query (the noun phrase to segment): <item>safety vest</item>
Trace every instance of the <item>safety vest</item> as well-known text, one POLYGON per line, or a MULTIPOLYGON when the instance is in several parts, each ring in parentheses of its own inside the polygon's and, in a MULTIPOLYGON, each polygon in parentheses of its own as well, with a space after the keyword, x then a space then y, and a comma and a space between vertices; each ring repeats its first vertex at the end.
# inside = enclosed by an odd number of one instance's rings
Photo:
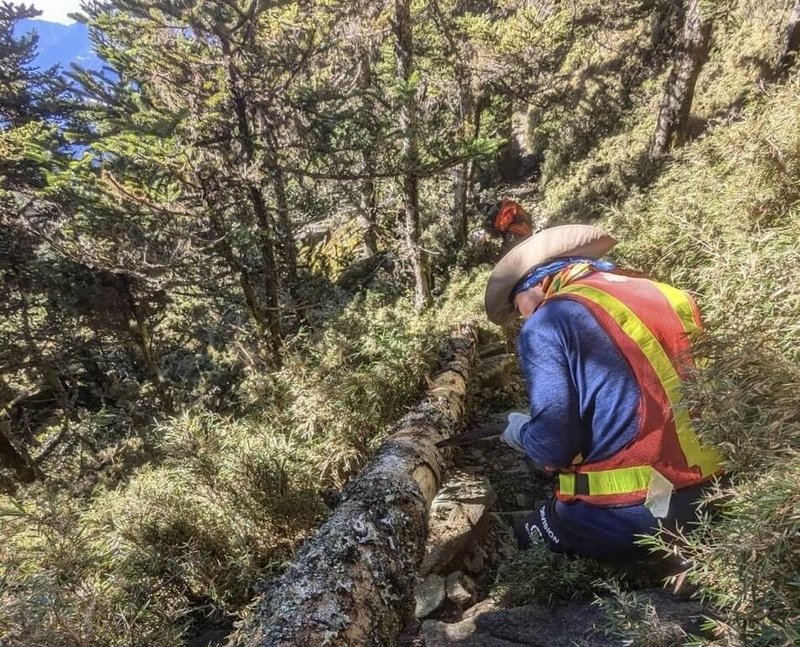
POLYGON ((560 473, 557 498, 564 502, 578 500, 605 507, 639 504, 645 501, 655 471, 668 480, 676 491, 708 480, 722 471, 722 457, 717 450, 701 443, 693 427, 691 413, 681 404, 682 384, 688 377, 687 372, 692 366, 690 339, 702 326, 697 306, 687 293, 665 284, 646 279, 605 272, 593 272, 566 285, 547 297, 542 306, 555 299, 567 299, 579 302, 587 308, 619 349, 631 368, 640 389, 638 432, 633 441, 610 458, 589 463, 576 459, 576 464, 560 473))

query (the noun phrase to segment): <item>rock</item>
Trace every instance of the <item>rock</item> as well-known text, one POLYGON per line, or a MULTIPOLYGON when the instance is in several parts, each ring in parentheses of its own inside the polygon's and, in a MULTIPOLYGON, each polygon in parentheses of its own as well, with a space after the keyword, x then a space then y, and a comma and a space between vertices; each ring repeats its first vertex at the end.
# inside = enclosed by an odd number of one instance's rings
POLYGON ((456 563, 467 549, 475 544, 486 532, 489 526, 488 511, 497 499, 496 495, 489 482, 485 477, 462 471, 455 471, 450 476, 433 501, 429 515, 429 529, 425 555, 419 572, 423 576, 432 573, 447 573, 451 565, 456 563))
POLYGON ((295 235, 298 245, 313 247, 325 241, 329 238, 332 231, 336 225, 332 218, 327 220, 310 223, 299 228, 295 235))
POLYGON ((527 505, 527 497, 522 493, 517 493, 515 498, 517 505, 521 508, 525 508, 527 505))
POLYGON ((336 282, 338 286, 346 290, 352 290, 361 286, 368 285, 381 269, 390 272, 394 266, 394 260, 388 252, 383 252, 363 259, 354 260, 347 268, 343 269, 336 282))
POLYGON ((485 559, 487 555, 485 551, 479 547, 477 547, 472 553, 465 555, 462 562, 465 569, 474 574, 481 573, 484 569, 485 563, 485 559))
POLYGON ((448 599, 460 607, 465 607, 474 603, 476 596, 476 586, 473 580, 461 571, 457 571, 448 575, 446 582, 446 591, 448 599))
POLYGON ((453 624, 448 624, 441 622, 428 620, 422 624, 422 634, 425 647, 447 647, 451 646, 484 647, 521 647, 520 644, 480 635, 474 635, 474 630, 469 621, 453 624))
POLYGON ((430 574, 415 588, 415 610, 414 614, 417 619, 422 619, 427 617, 440 608, 446 597, 446 591, 445 580, 442 576, 435 574, 430 574))
MULTIPOLYGON (((550 606, 536 604, 510 609, 497 608, 489 599, 465 611, 462 621, 451 624, 434 621, 424 621, 422 628, 425 645, 434 647, 511 647, 526 646, 569 647, 578 644, 588 647, 606 647, 619 644, 635 644, 622 638, 613 642, 603 630, 607 628, 607 621, 601 609, 589 602, 576 601, 550 606)), ((650 628, 660 636, 677 636, 684 632, 698 632, 697 619, 703 611, 698 602, 679 601, 660 589, 638 592, 641 603, 651 604, 657 613, 650 628)), ((664 644, 682 644, 681 640, 664 644)))
POLYGON ((486 598, 464 611, 462 615, 462 621, 490 611, 496 611, 498 608, 496 601, 492 598, 486 598))
POLYGON ((507 474, 518 475, 526 477, 530 477, 530 473, 524 461, 520 461, 507 469, 507 474))

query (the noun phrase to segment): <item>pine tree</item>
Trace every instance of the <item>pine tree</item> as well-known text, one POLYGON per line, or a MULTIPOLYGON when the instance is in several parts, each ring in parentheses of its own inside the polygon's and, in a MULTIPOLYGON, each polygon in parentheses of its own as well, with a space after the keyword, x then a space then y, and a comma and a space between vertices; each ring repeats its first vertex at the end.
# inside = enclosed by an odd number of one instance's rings
POLYGON ((68 420, 70 404, 59 376, 59 366, 66 351, 63 338, 59 338, 62 315, 47 308, 47 292, 55 276, 52 264, 40 260, 37 255, 37 239, 32 221, 48 221, 55 210, 40 195, 47 174, 61 163, 58 130, 46 119, 59 117, 57 104, 63 89, 53 70, 39 71, 32 65, 36 56, 37 38, 35 34, 16 36, 14 32, 19 21, 39 15, 37 10, 4 2, 0 6, 0 282, 4 287, 4 297, 0 305, 0 359, 2 388, 2 412, 0 420, 0 464, 12 469, 20 481, 28 482, 43 475, 27 446, 29 440, 11 426, 10 419, 16 404, 30 393, 22 385, 28 380, 43 380, 63 411, 63 421, 68 420))
MULTIPOLYGON (((274 363, 280 363, 286 315, 291 314, 293 288, 296 283, 296 255, 290 202, 290 179, 284 166, 283 151, 293 137, 294 109, 290 102, 292 86, 305 70, 318 43, 315 26, 303 23, 294 2, 272 8, 254 3, 199 4, 190 6, 175 3, 126 1, 110 11, 101 6, 90 9, 89 15, 101 53, 121 75, 113 84, 86 73, 80 80, 97 108, 94 116, 103 135, 96 150, 108 145, 114 149, 135 133, 141 143, 138 157, 146 159, 150 171, 160 167, 157 183, 142 184, 137 177, 141 169, 119 169, 113 176, 122 196, 143 192, 149 208, 176 214, 186 225, 178 234, 200 268, 218 267, 235 292, 237 284, 255 328, 268 344, 274 363), (108 106, 108 97, 127 92, 126 85, 135 87, 134 99, 108 106), (165 141, 173 156, 164 161, 165 141), (202 246, 206 258, 195 253, 202 246)), ((207 293, 217 293, 219 286, 201 279, 199 283, 207 293)), ((181 265, 181 272, 193 273, 188 257, 181 265)), ((126 151, 112 150, 112 159, 126 151)), ((105 157, 100 163, 112 166, 105 157)))
POLYGON ((415 285, 415 301, 418 309, 428 308, 432 303, 430 276, 430 268, 426 252, 420 244, 419 175, 418 133, 417 129, 418 113, 413 80, 414 64, 413 39, 410 6, 410 0, 395 0, 395 9, 393 19, 398 78, 402 84, 399 114, 399 127, 402 140, 402 159, 403 171, 402 178, 406 242, 412 265, 415 285))

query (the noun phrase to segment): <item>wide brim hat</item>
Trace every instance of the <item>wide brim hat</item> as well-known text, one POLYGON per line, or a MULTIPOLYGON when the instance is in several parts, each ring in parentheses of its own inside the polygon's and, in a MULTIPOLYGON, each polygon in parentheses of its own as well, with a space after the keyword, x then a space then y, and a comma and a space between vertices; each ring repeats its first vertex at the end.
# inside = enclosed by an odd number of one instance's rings
POLYGON ((484 302, 486 313, 489 319, 496 324, 503 324, 516 317, 516 312, 510 297, 512 290, 520 280, 528 274, 531 269, 548 261, 563 257, 579 256, 596 259, 601 257, 618 243, 614 238, 592 225, 564 225, 550 228, 538 232, 515 247, 498 262, 491 273, 486 288, 484 302))

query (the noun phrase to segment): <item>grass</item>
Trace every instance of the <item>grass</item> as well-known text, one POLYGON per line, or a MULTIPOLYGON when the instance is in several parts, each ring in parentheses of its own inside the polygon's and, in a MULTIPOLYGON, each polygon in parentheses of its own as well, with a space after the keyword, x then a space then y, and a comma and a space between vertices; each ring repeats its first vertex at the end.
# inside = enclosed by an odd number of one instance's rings
POLYGON ((551 552, 545 545, 540 543, 516 554, 500 566, 491 594, 494 599, 508 606, 519 606, 536 603, 546 604, 573 599, 591 599, 592 595, 601 590, 603 581, 613 578, 619 572, 614 567, 585 559, 577 559, 551 552))
MULTIPOLYGON (((697 349, 703 368, 688 397, 704 412, 698 428, 705 439, 724 449, 731 479, 716 496, 725 502, 721 518, 678 542, 680 549, 695 565, 690 574, 713 616, 711 637, 690 639, 696 644, 731 645, 789 645, 800 641, 800 588, 796 577, 800 547, 798 540, 800 417, 800 346, 796 343, 800 324, 800 285, 794 276, 800 257, 800 78, 772 86, 765 70, 777 50, 787 11, 783 3, 740 0, 718 23, 711 59, 700 78, 694 108, 696 139, 674 153, 667 163, 640 176, 636 163, 654 125, 660 83, 645 84, 633 107, 621 119, 619 128, 605 137, 583 158, 557 168, 546 178, 540 204, 549 222, 603 216, 603 223, 621 242, 612 255, 622 264, 689 290, 698 298, 709 332, 697 349)), ((653 623, 645 612, 626 616, 627 630, 644 637, 653 623)))
POLYGON ((300 337, 281 372, 265 375, 252 374, 241 384, 239 396, 248 415, 226 416, 195 406, 152 426, 146 434, 147 455, 116 478, 101 478, 77 498, 68 490, 38 485, 0 498, 0 635, 9 644, 68 645, 174 645, 208 627, 232 622, 254 596, 257 580, 281 568, 299 541, 315 529, 325 511, 322 494, 343 484, 367 459, 389 427, 423 391, 425 374, 435 366, 452 322, 432 313, 419 317, 408 299, 369 294, 356 299, 317 333, 300 337))
POLYGON ((667 621, 659 617, 657 608, 650 600, 635 591, 629 590, 619 582, 612 579, 602 584, 603 595, 597 595, 593 603, 602 610, 606 623, 600 633, 612 644, 627 645, 641 647, 671 647, 690 644, 692 638, 679 623, 667 621))
MULTIPOLYGON (((732 479, 719 495, 727 501, 722 519, 681 540, 682 552, 696 564, 690 575, 714 612, 714 635, 705 642, 718 645, 774 645, 800 642, 800 516, 800 398, 796 393, 800 377, 800 285, 794 276, 800 253, 800 80, 773 87, 764 82, 763 70, 779 39, 786 3, 737 0, 718 24, 712 56, 699 82, 695 106, 696 138, 659 169, 641 167, 666 68, 629 81, 630 96, 620 99, 620 85, 595 85, 574 111, 558 112, 539 131, 545 164, 539 207, 548 222, 604 217, 604 224, 622 241, 614 253, 618 262, 693 291, 703 309, 710 334, 699 349, 706 365, 689 397, 705 411, 699 432, 725 450, 732 479), (602 132, 593 132, 593 119, 602 112, 602 132)), ((338 488, 363 465, 393 423, 420 394, 451 326, 465 319, 480 320, 484 335, 498 336, 484 321, 481 303, 488 268, 454 269, 446 285, 439 285, 437 310, 419 317, 406 298, 371 292, 332 312, 326 325, 296 337, 283 370, 267 375, 252 371, 235 389, 246 415, 231 417, 196 406, 153 424, 101 458, 96 482, 73 484, 79 496, 54 486, 35 485, 0 499, 0 639, 8 645, 175 645, 211 625, 233 621, 251 600, 259 576, 280 568, 324 513, 323 490, 338 488)), ((505 566, 495 594, 519 603, 593 594, 597 577, 611 578, 588 563, 530 550, 505 566)), ((603 58, 648 36, 643 21, 608 22, 565 61, 571 74, 603 58)), ((629 635, 646 636, 655 619, 634 600, 622 599, 619 618, 629 635)), ((81 472, 79 453, 56 486, 81 472)), ((636 71, 613 64, 606 69, 609 78, 636 71)))

